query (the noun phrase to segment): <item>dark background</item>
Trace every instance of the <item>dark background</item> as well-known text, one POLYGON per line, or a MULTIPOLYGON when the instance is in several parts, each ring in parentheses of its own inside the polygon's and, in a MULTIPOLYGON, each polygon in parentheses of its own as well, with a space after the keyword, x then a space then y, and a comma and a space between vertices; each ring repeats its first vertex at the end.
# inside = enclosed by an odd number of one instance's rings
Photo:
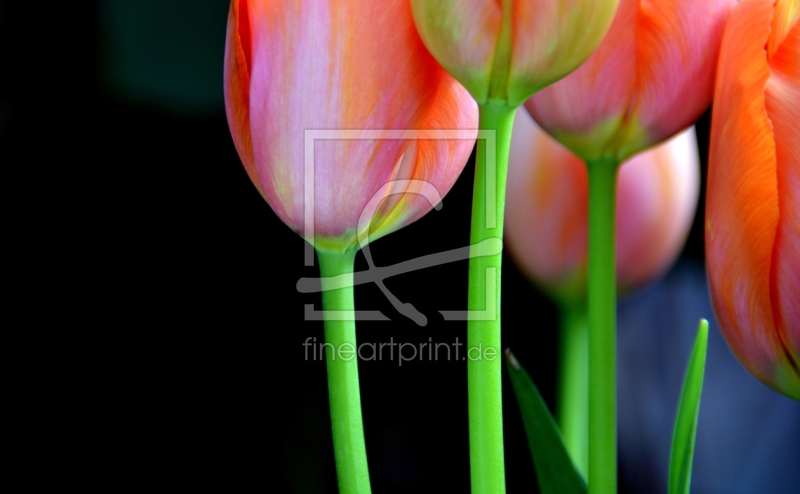
MULTIPOLYGON (((221 0, 107 0, 25 10, 17 4, 0 3, 4 61, 0 131, 11 235, 6 241, 19 255, 8 266, 24 328, 47 327, 26 349, 33 355, 59 355, 53 369, 36 378, 45 411, 47 461, 76 464, 57 479, 65 485, 207 487, 229 491, 256 488, 279 492, 336 493, 324 361, 305 358, 304 340, 323 341, 322 322, 304 320, 304 306, 321 307, 318 294, 299 294, 294 287, 300 277, 318 275, 315 267, 303 266, 305 242, 279 221, 248 180, 231 141, 222 100, 222 64, 228 2, 221 0)), ((619 313, 621 492, 665 493, 669 443, 683 372, 699 317, 713 318, 703 277, 702 196, 697 219, 678 265, 665 278, 621 302, 619 313)), ((469 488, 465 361, 361 361, 360 366, 364 424, 374 492, 467 492, 469 488)), ((787 493, 800 484, 800 405, 759 384, 734 360, 713 323, 694 474, 693 493, 787 493)), ((466 261, 397 276, 385 282, 394 295, 426 314, 430 322, 424 328, 399 315, 374 284, 356 287, 358 309, 382 311, 391 322, 358 322, 359 342, 466 342, 465 322, 444 322, 437 310, 466 309, 466 261)), ((555 309, 505 258, 503 273, 503 345, 511 348, 553 405, 557 346, 555 309)), ((389 265, 423 255, 468 245, 473 160, 444 201, 443 209, 371 245, 377 265, 389 265)), ((535 475, 513 395, 505 393, 506 460, 508 492, 535 492, 535 475)), ((705 159, 709 115, 698 126, 701 155, 705 159)), ((356 269, 368 268, 360 255, 356 269)))

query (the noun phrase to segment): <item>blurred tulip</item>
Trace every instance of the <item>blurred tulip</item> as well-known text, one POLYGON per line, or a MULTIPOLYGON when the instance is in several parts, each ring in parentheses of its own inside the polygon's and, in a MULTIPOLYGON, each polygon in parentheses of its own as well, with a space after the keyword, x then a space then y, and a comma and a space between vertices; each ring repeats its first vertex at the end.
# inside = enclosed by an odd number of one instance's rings
POLYGON ((574 70, 596 49, 609 27, 619 0, 575 0, 568 2, 553 0, 520 1, 502 0, 469 0, 449 1, 411 0, 416 25, 424 42, 439 62, 465 86, 479 103, 483 104, 490 100, 505 101, 510 108, 517 107, 534 92, 554 82, 574 70))
MULTIPOLYGON (((528 115, 520 113, 516 118, 511 150, 508 189, 509 206, 506 210, 506 244, 512 257, 523 272, 561 303, 583 302, 586 293, 588 188, 587 168, 583 161, 539 129, 528 115)), ((699 188, 699 161, 694 129, 690 128, 658 147, 634 157, 621 166, 617 179, 616 218, 616 250, 618 289, 622 292, 631 290, 655 278, 671 266, 683 246, 695 213, 699 188)))
POLYGON ((720 56, 711 131, 706 219, 706 255, 711 294, 719 324, 734 353, 751 373, 772 387, 800 401, 800 21, 800 0, 743 0, 735 9, 725 33, 720 56))
MULTIPOLYGON (((225 59, 225 98, 228 120, 236 148, 250 178, 280 218, 296 232, 306 237, 304 221, 304 133, 305 129, 477 129, 477 107, 465 89, 442 69, 423 45, 416 30, 407 0, 380 1, 358 0, 331 2, 287 2, 276 0, 233 0, 230 8, 225 59)), ((471 152, 474 140, 419 140, 413 139, 317 140, 313 146, 314 196, 314 235, 307 240, 318 248, 340 252, 357 247, 359 236, 369 234, 370 241, 418 219, 435 206, 412 190, 386 198, 366 224, 358 223, 363 212, 389 192, 388 183, 403 180, 425 181, 443 196, 455 182, 471 152)))
POLYGON ((586 161, 612 160, 618 163, 646 148, 661 142, 690 125, 701 116, 711 102, 716 61, 723 29, 734 0, 621 0, 615 19, 599 48, 579 69, 560 81, 537 93, 524 104, 542 128, 586 161))

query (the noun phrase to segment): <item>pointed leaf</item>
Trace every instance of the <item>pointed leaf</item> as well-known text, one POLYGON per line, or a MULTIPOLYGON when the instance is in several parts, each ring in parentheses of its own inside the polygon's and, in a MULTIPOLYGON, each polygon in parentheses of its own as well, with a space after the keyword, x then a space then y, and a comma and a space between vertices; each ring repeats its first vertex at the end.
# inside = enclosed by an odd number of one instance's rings
POLYGON ((677 414, 673 436, 669 476, 669 494, 688 494, 690 486, 692 465, 703 381, 708 339, 708 320, 701 319, 686 374, 677 414))
POLYGON ((574 466, 563 443, 560 431, 534 383, 510 351, 506 350, 507 366, 513 387, 518 401, 535 467, 541 494, 587 494, 586 484, 574 466))

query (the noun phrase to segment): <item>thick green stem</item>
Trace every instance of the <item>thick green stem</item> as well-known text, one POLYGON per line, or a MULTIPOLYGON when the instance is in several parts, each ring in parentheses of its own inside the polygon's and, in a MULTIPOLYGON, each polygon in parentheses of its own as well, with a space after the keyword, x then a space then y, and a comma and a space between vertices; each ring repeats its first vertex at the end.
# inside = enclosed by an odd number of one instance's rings
POLYGON ((585 300, 575 303, 562 305, 560 312, 560 325, 561 353, 558 404, 558 420, 564 442, 575 467, 588 483, 588 335, 585 300))
POLYGON ((589 364, 589 481, 588 486, 590 494, 615 494, 617 489, 616 356, 616 305, 615 250, 615 198, 618 163, 613 161, 599 161, 587 163, 589 179, 589 229, 588 284, 589 364))
MULTIPOLYGON (((467 338, 468 394, 471 482, 473 494, 504 493, 505 489, 501 383, 500 276, 502 253, 493 255, 471 257, 469 264, 469 288, 468 303, 469 317, 467 338)), ((489 238, 502 239, 508 155, 515 111, 504 104, 488 103, 480 106, 479 128, 482 132, 478 139, 470 242, 473 246, 489 238)))
POLYGON ((362 421, 357 356, 352 278, 356 250, 344 253, 317 252, 322 276, 322 296, 325 324, 325 343, 334 452, 340 494, 367 494, 371 492, 362 421), (325 289, 331 283, 324 278, 338 277, 337 282, 348 281, 343 288, 325 289), (349 315, 329 311, 351 311, 349 315))

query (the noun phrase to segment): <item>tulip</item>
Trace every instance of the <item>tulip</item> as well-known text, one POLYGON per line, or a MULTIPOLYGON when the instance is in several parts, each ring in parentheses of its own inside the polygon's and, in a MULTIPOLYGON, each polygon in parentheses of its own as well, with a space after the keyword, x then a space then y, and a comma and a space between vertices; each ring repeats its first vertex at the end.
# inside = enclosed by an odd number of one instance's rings
POLYGON ((609 27, 619 0, 577 0, 569 2, 550 0, 529 1, 491 0, 438 1, 424 0, 411 0, 415 21, 424 42, 440 63, 465 86, 479 103, 484 104, 491 100, 505 101, 512 108, 516 108, 534 92, 558 80, 577 68, 597 47, 609 27))
MULTIPOLYGON (((511 256, 525 274, 563 305, 585 303, 586 281, 588 214, 588 180, 586 166, 582 160, 538 128, 528 115, 520 114, 516 117, 509 167, 508 202, 514 205, 506 210, 506 244, 511 256)), ((672 264, 683 246, 695 213, 699 189, 699 159, 694 131, 691 127, 660 146, 634 156, 621 166, 617 179, 616 216, 616 267, 619 291, 628 292, 658 277, 672 264)))
POLYGON ((478 110, 466 90, 444 71, 424 47, 416 31, 409 6, 403 1, 288 2, 263 0, 238 0, 231 2, 225 57, 225 104, 234 143, 250 179, 283 222, 319 249, 340 252, 355 249, 362 236, 374 240, 419 218, 436 206, 412 188, 422 180, 433 186, 441 198, 452 187, 468 158, 475 141, 438 139, 410 139, 354 140, 318 140, 313 146, 314 214, 313 235, 306 230, 304 186, 304 129, 476 129, 478 110), (394 192, 379 208, 374 208, 376 195, 380 199, 394 192), (399 195, 386 184, 406 184, 399 195), (376 214, 362 217, 372 206, 376 214))
POLYGON ((621 0, 616 16, 606 36, 595 53, 578 69, 560 81, 537 93, 525 103, 526 108, 543 129, 588 162, 611 160, 619 164, 639 151, 659 143, 692 124, 709 106, 712 96, 716 61, 723 29, 734 0, 621 0))
MULTIPOLYGON (((586 477, 588 472, 587 443, 588 338, 586 321, 588 204, 588 171, 583 161, 536 126, 529 116, 522 113, 516 117, 509 167, 508 201, 512 206, 507 209, 505 239, 511 257, 525 274, 556 301, 560 310, 560 364, 557 411, 562 437, 577 469, 586 477)), ((627 292, 657 277, 669 267, 678 255, 690 228, 697 204, 699 187, 699 159, 694 131, 690 128, 660 146, 635 156, 622 165, 617 176, 616 215, 616 269, 618 291, 627 292)))
POLYGON ((279 217, 316 248, 322 276, 323 306, 331 418, 339 491, 343 494, 369 494, 370 488, 361 413, 357 359, 335 358, 334 349, 357 348, 354 317, 339 317, 353 312, 353 270, 356 248, 415 220, 436 206, 457 179, 473 147, 478 109, 467 91, 440 67, 419 39, 407 0, 368 0, 287 2, 282 0, 233 0, 229 14, 225 60, 224 94, 228 119, 234 143, 250 179, 279 217), (306 142, 306 129, 333 129, 333 139, 306 142), (442 129, 417 140, 415 129, 442 129), (457 139, 443 130, 474 129, 457 139), (336 141, 336 129, 356 129, 336 141))
MULTIPOLYGON (((478 139, 470 241, 475 246, 488 239, 502 239, 509 148, 514 115, 518 107, 533 93, 561 78, 580 65, 597 47, 613 19, 618 0, 411 0, 416 25, 425 44, 438 61, 468 89, 479 105, 479 127, 486 137, 478 139), (488 154, 489 149, 494 149, 494 157, 488 154)), ((474 494, 504 492, 504 480, 502 422, 501 364, 499 359, 495 361, 468 361, 468 398, 470 433, 471 487, 474 494)), ((500 306, 499 278, 489 283, 490 273, 500 273, 501 254, 490 256, 472 256, 469 265, 468 309, 472 315, 480 311, 491 315, 469 319, 467 331, 467 346, 478 348, 489 348, 500 354, 500 311, 483 311, 487 298, 493 299, 495 308, 500 306)))
POLYGON ((750 372, 766 384, 800 401, 800 21, 800 1, 744 0, 735 9, 725 32, 719 62, 711 131, 705 236, 707 265, 711 296, 720 327, 733 352, 750 372))
MULTIPOLYGON (((597 46, 608 28, 619 0, 532 0, 411 0, 415 22, 424 43, 440 63, 468 89, 479 105, 479 127, 487 138, 478 139, 470 241, 474 246, 487 240, 502 238, 509 145, 514 115, 518 107, 534 92, 566 75, 586 59, 597 46), (494 156, 488 156, 487 149, 494 149, 494 156)), ((470 467, 472 492, 476 494, 504 492, 505 482, 503 461, 501 363, 499 359, 493 361, 468 361, 468 404, 470 420, 470 467)), ((472 256, 469 265, 468 311, 473 314, 479 311, 490 313, 489 317, 470 318, 467 330, 467 345, 472 348, 489 348, 500 354, 500 311, 483 310, 487 298, 495 300, 494 307, 500 307, 499 279, 489 282, 489 273, 500 273, 501 254, 490 256, 472 256)))
POLYGON ((621 0, 610 29, 597 50, 586 62, 568 76, 535 94, 525 103, 525 107, 541 127, 587 163, 589 188, 588 281, 587 295, 589 338, 589 493, 595 494, 616 492, 616 345, 615 202, 617 166, 636 153, 659 143, 691 125, 705 110, 711 102, 716 59, 723 29, 735 0, 621 0))

